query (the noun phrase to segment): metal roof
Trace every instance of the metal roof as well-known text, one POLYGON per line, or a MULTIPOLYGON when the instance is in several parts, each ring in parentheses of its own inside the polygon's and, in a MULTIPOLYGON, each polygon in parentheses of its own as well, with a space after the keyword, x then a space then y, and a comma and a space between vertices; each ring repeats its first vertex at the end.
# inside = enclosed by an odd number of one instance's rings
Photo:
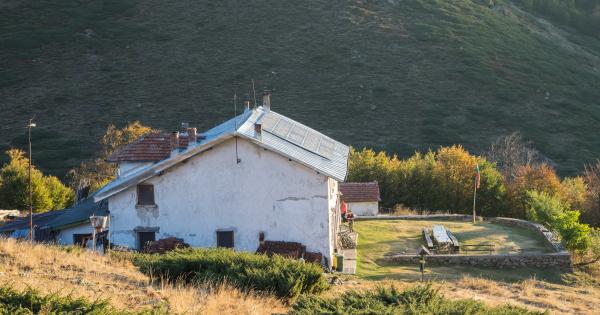
MULTIPOLYGON (((62 227, 84 222, 89 222, 89 216, 96 215, 104 216, 108 215, 108 209, 106 201, 95 203, 93 197, 89 197, 72 207, 60 210, 50 211, 33 215, 33 224, 39 228, 44 229, 48 228, 54 230, 59 229, 62 227)), ((17 230, 29 229, 29 216, 14 220, 0 227, 0 233, 11 232, 17 230)))
POLYGON ((179 163, 208 150, 224 140, 237 136, 244 138, 260 146, 278 153, 339 181, 344 181, 347 174, 347 162, 349 151, 349 147, 289 118, 272 111, 266 111, 262 106, 248 111, 202 133, 204 137, 196 143, 190 143, 185 150, 164 160, 140 169, 127 175, 116 179, 99 190, 94 197, 96 201, 100 201, 128 188, 155 176, 179 163), (321 150, 319 144, 310 147, 300 142, 299 137, 284 135, 282 131, 276 131, 268 126, 261 132, 256 131, 255 124, 263 124, 266 120, 275 119, 300 130, 304 130, 321 143, 327 143, 326 148, 321 150))

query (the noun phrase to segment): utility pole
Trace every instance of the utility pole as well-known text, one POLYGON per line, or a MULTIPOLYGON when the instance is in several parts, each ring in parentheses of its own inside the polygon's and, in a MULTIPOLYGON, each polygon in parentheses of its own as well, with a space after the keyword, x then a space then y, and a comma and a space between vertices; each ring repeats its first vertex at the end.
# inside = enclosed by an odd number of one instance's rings
POLYGON ((31 129, 37 125, 33 122, 33 118, 29 120, 28 129, 28 134, 29 156, 28 178, 29 194, 29 235, 32 246, 34 243, 33 216, 33 207, 32 202, 33 204, 32 191, 32 180, 31 176, 32 168, 32 152, 31 133, 31 129))

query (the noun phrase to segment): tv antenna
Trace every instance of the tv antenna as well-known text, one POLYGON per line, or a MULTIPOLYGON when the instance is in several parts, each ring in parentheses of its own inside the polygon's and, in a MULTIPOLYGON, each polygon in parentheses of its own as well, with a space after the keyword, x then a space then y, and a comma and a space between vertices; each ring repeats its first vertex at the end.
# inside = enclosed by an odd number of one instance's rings
POLYGON ((253 92, 254 102, 253 108, 257 107, 256 106, 256 96, 255 83, 253 79, 253 78, 251 79, 253 92))
POLYGON ((234 92, 234 96, 233 100, 234 106, 234 124, 235 128, 234 132, 235 142, 235 150, 236 160, 236 164, 238 164, 242 161, 241 160, 238 155, 238 145, 237 128, 238 130, 237 123, 237 92, 234 92))

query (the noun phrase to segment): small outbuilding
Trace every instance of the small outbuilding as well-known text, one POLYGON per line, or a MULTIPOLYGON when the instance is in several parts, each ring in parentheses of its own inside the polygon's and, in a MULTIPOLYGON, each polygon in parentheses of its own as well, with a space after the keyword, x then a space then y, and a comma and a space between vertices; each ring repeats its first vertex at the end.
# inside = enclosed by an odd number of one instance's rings
MULTIPOLYGON (((80 245, 84 247, 91 243, 93 230, 90 220, 90 216, 94 215, 101 216, 108 216, 108 210, 107 202, 103 201, 95 203, 93 197, 89 197, 68 208, 60 210, 50 211, 33 215, 34 239, 37 242, 41 242, 54 243, 62 245, 80 245)), ((24 239, 29 237, 29 216, 25 216, 11 221, 0 227, 0 236, 24 239)), ((102 235, 97 235, 100 241, 99 246, 105 241, 106 231, 102 235)))
POLYGON ((377 180, 372 182, 352 182, 340 183, 339 188, 342 195, 341 198, 346 204, 348 209, 356 216, 376 216, 379 212, 380 191, 377 180))

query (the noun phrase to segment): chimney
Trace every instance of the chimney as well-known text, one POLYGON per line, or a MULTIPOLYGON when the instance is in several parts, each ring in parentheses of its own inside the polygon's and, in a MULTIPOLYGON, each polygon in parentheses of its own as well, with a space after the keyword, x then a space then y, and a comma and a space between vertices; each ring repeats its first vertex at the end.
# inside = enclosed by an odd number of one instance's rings
POLYGON ((189 146, 197 141, 197 129, 195 128, 187 128, 188 140, 188 146, 189 146))
POLYGON ((262 105, 265 112, 266 112, 270 111, 271 103, 271 91, 267 90, 264 90, 263 95, 263 103, 262 105))
POLYGON ((187 133, 187 132, 189 128, 189 123, 187 122, 182 122, 181 124, 181 128, 180 132, 183 133, 187 133))
POLYGON ((249 95, 247 93, 244 98, 244 103, 243 101, 244 107, 244 111, 246 112, 250 110, 251 100, 249 95))
POLYGON ((180 145, 179 144, 179 133, 178 131, 174 131, 171 136, 171 150, 178 150, 180 145))

